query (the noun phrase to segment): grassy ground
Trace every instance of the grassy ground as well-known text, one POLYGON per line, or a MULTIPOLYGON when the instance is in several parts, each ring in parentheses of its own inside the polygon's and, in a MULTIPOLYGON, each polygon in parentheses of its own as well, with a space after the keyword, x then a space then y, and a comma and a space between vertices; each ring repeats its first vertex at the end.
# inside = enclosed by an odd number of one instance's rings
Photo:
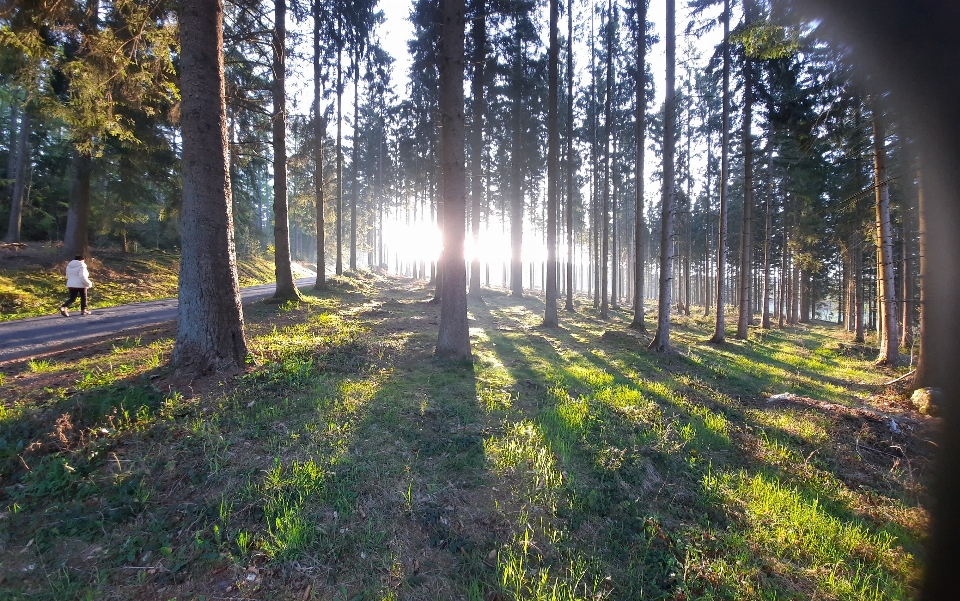
POLYGON ((644 351, 645 338, 625 330, 626 312, 603 322, 584 304, 556 330, 537 327, 543 303, 535 297, 517 300, 492 290, 470 305, 473 365, 450 365, 432 359, 439 312, 420 282, 362 276, 342 280, 300 306, 252 305, 245 310, 254 365, 232 381, 177 381, 165 366, 172 347, 169 330, 103 344, 82 353, 5 366, 0 394, 0 599, 392 599, 473 601, 607 599, 906 599, 912 596, 922 564, 920 550, 927 522, 925 487, 934 421, 910 411, 895 390, 881 386, 898 373, 878 369, 835 328, 819 326, 751 333, 751 339, 718 347, 705 343, 710 325, 697 317, 675 320, 677 354, 666 357, 644 351), (784 392, 797 396, 771 400, 768 395, 784 392))
MULTIPOLYGON (((114 249, 94 249, 92 258, 88 262, 94 287, 89 293, 89 302, 92 309, 176 296, 179 264, 179 255, 158 251, 142 250, 137 253, 127 253, 114 249)), ((25 250, 18 251, 6 250, 0 251, 0 321, 25 317, 54 314, 66 297, 64 269, 67 262, 59 258, 60 249, 54 246, 31 243, 25 250)), ((260 257, 239 260, 238 267, 242 287, 273 282, 275 278, 273 261, 260 257)))

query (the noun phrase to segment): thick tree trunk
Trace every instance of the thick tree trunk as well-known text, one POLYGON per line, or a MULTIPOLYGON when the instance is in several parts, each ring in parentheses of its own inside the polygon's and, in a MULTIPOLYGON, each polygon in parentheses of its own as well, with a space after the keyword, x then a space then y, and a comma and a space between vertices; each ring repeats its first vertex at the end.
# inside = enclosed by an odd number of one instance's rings
POLYGON ((549 0, 550 8, 548 75, 548 116, 547 120, 548 140, 547 165, 548 169, 547 222, 547 252, 544 326, 553 327, 558 326, 557 292, 557 216, 559 189, 559 132, 558 119, 559 53, 558 25, 559 17, 559 0, 549 0))
POLYGON ((474 69, 472 83, 473 113, 473 122, 471 128, 471 192, 472 208, 471 213, 474 256, 470 266, 469 293, 471 297, 479 298, 481 293, 480 270, 480 254, 479 250, 481 203, 483 195, 483 132, 485 105, 484 85, 487 37, 486 33, 485 0, 475 0, 475 11, 472 30, 474 48, 474 69))
POLYGON ((638 27, 636 45, 637 50, 636 67, 636 109, 635 186, 635 200, 634 267, 634 295, 633 299, 634 315, 630 327, 641 332, 646 332, 644 317, 644 265, 645 259, 644 248, 645 228, 643 211, 644 207, 644 153, 646 118, 645 120, 646 100, 645 92, 646 84, 646 32, 647 0, 635 0, 638 27))
POLYGON ((726 294, 727 213, 729 168, 729 135, 730 89, 729 81, 731 60, 729 45, 730 0, 724 0, 723 25, 723 46, 721 138, 721 169, 719 187, 719 222, 717 244, 716 295, 716 310, 715 331, 709 342, 725 343, 725 316, 726 294))
POLYGON ((67 259, 80 254, 86 258, 89 254, 89 240, 88 227, 90 211, 92 159, 90 155, 77 149, 73 149, 71 184, 63 249, 61 254, 67 259))
POLYGON ((436 354, 440 357, 457 360, 468 360, 471 356, 467 317, 466 272, 463 253, 464 249, 466 208, 466 183, 463 76, 464 72, 464 0, 441 0, 442 18, 439 68, 441 135, 441 148, 440 157, 444 247, 442 253, 442 288, 441 313, 436 354))
POLYGON ((883 326, 880 339, 880 347, 877 361, 881 364, 892 365, 900 361, 898 323, 896 311, 896 293, 894 279, 893 233, 889 203, 889 190, 886 171, 885 131, 881 116, 876 113, 879 109, 875 107, 873 120, 874 138, 874 154, 876 197, 876 222, 878 262, 878 282, 881 293, 879 308, 883 326))
POLYGON ((20 129, 17 142, 17 157, 14 178, 12 201, 7 234, 5 238, 6 242, 20 242, 22 213, 27 187, 27 174, 30 161, 30 151, 29 140, 31 119, 28 111, 22 110, 20 117, 20 129))
POLYGON ((667 352, 671 351, 670 338, 671 289, 673 284, 673 247, 672 243, 675 196, 675 174, 674 163, 676 128, 676 100, 675 77, 676 58, 675 11, 675 0, 666 0, 666 70, 663 158, 663 186, 661 216, 661 247, 657 330, 649 348, 659 352, 667 352))
POLYGON ((181 215, 182 235, 177 336, 173 352, 173 363, 180 374, 198 375, 214 371, 234 371, 243 368, 247 354, 235 256, 224 93, 222 6, 220 0, 182 0, 180 18, 180 72, 182 147, 182 204, 181 215))
POLYGON ((285 28, 286 0, 275 0, 275 24, 273 32, 273 64, 274 78, 272 92, 274 108, 272 118, 274 161, 274 220, 276 291, 271 300, 277 301, 298 300, 302 298, 294 282, 291 263, 287 192, 286 149, 286 104, 285 91, 286 39, 285 28))

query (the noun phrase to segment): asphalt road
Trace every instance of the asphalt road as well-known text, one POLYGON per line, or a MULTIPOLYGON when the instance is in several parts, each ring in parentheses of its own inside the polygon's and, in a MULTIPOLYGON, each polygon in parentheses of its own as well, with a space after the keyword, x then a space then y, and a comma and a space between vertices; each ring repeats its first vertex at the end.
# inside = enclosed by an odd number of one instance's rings
MULTIPOLYGON (((177 298, 135 303, 93 310, 88 316, 81 316, 76 302, 69 318, 58 315, 19 319, 0 323, 0 363, 64 348, 76 347, 92 340, 119 333, 125 330, 160 324, 176 320, 178 303, 177 298)), ((275 283, 241 288, 242 301, 246 304, 272 296, 275 290, 275 283)), ((298 287, 313 284, 316 278, 310 277, 295 281, 298 287)))

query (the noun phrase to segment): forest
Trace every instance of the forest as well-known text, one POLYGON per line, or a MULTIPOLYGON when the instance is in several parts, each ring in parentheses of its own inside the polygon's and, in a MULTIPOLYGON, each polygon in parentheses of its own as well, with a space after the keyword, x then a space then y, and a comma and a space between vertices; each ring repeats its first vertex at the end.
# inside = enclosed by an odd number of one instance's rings
POLYGON ((402 31, 379 0, 67 0, 37 0, 0 6, 0 206, 0 326, 56 313, 66 262, 79 254, 92 266, 91 315, 133 302, 177 297, 176 319, 0 361, 0 567, 0 594, 11 598, 354 599, 905 599, 934 598, 950 546, 933 527, 946 489, 934 479, 941 434, 953 421, 950 355, 939 341, 950 305, 931 265, 949 219, 928 204, 944 201, 918 122, 883 79, 864 72, 853 46, 841 44, 796 0, 410 0, 402 31), (247 303, 240 288, 273 281, 272 297, 247 303))

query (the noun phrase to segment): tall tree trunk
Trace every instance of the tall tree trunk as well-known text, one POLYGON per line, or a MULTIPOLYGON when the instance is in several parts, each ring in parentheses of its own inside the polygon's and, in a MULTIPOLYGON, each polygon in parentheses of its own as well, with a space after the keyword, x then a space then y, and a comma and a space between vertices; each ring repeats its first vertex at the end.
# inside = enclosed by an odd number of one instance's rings
POLYGON ((855 247, 855 234, 852 233, 848 236, 846 245, 847 249, 847 278, 846 276, 847 284, 846 299, 847 303, 846 316, 846 330, 851 333, 855 331, 856 313, 856 295, 855 291, 856 279, 856 266, 854 257, 855 247))
POLYGON ((617 196, 619 188, 618 178, 619 174, 616 157, 617 153, 616 136, 612 135, 611 144, 612 148, 611 155, 611 193, 611 234, 610 275, 611 279, 610 288, 610 307, 615 310, 619 308, 618 298, 621 284, 619 243, 618 230, 619 225, 617 196))
POLYGON ((544 326, 553 327, 558 326, 557 291, 557 218, 559 187, 559 132, 558 119, 559 51, 558 26, 559 16, 559 0, 549 0, 550 7, 548 75, 548 116, 547 120, 548 142, 547 165, 548 169, 547 222, 547 252, 544 326))
POLYGON ((658 314, 658 327, 649 349, 660 352, 667 352, 671 351, 670 340, 670 314, 671 290, 673 282, 673 247, 672 243, 675 196, 675 176, 674 163, 676 128, 676 99, 675 78, 676 56, 675 13, 675 0, 666 0, 666 25, 665 30, 666 40, 666 72, 663 155, 663 186, 661 216, 661 245, 658 314))
MULTIPOLYGON (((335 216, 336 257, 335 266, 335 272, 338 276, 343 274, 342 240, 343 228, 343 156, 342 133, 343 114, 342 107, 343 88, 342 65, 342 41, 338 45, 336 70, 337 74, 337 197, 335 216)), ((338 12, 338 30, 342 39, 342 16, 338 12)))
POLYGON ((863 291, 864 287, 863 258, 863 237, 861 233, 855 232, 855 241, 853 258, 854 264, 854 271, 853 275, 854 279, 854 302, 855 306, 854 319, 854 339, 856 344, 862 344, 865 340, 865 323, 863 291))
POLYGON ((590 260, 590 266, 592 270, 592 276, 591 280, 593 296, 593 307, 597 310, 600 306, 600 225, 600 206, 599 196, 600 181, 599 172, 600 168, 599 133, 598 88, 596 61, 596 45, 594 19, 595 12, 592 0, 590 6, 590 40, 591 56, 590 65, 591 81, 590 92, 591 96, 589 113, 591 121, 591 161, 592 165, 591 174, 591 233, 591 240, 592 244, 590 260))
POLYGON ((172 362, 180 374, 197 375, 215 371, 234 371, 243 368, 247 354, 236 265, 229 167, 224 87, 222 4, 219 0, 182 0, 180 15, 180 72, 182 147, 182 205, 181 214, 182 236, 177 333, 172 362))
POLYGON ((359 173, 359 139, 359 97, 358 90, 360 66, 360 58, 358 54, 355 61, 354 86, 353 129, 352 152, 352 170, 351 179, 352 183, 350 208, 351 216, 350 246, 349 265, 350 270, 355 272, 357 268, 357 204, 359 173))
MULTIPOLYGON (((933 333, 930 329, 928 303, 930 298, 928 285, 930 264, 928 259, 927 238, 928 231, 927 222, 928 216, 925 195, 924 174, 922 168, 918 163, 917 172, 917 182, 918 245, 920 281, 919 292, 919 318, 920 322, 919 343, 919 354, 916 371, 910 388, 937 387, 943 385, 942 377, 936 373, 937 363, 936 359, 931 357, 933 346, 933 333)), ((943 365, 946 361, 941 360, 938 364, 943 365)))
POLYGON ((302 298, 292 276, 287 192, 286 151, 285 144, 286 138, 285 59, 285 34, 286 0, 275 0, 275 24, 273 32, 273 67, 274 77, 272 93, 274 109, 272 118, 274 159, 274 219, 276 291, 271 300, 277 301, 298 300, 302 298))
MULTIPOLYGON (((88 231, 90 212, 90 182, 92 154, 89 148, 93 141, 88 137, 83 140, 85 149, 75 149, 72 157, 71 184, 63 248, 60 255, 65 258, 71 258, 78 255, 89 257, 89 235, 88 231)), ((82 36, 88 36, 94 33, 98 27, 100 0, 89 0, 85 7, 85 17, 81 22, 79 29, 82 36)), ((79 56, 84 57, 88 51, 85 44, 81 44, 79 56)))
POLYGON ((788 288, 789 274, 789 247, 788 243, 786 217, 784 216, 781 257, 779 280, 778 319, 778 328, 783 329, 786 321, 786 301, 788 288))
POLYGON ((608 318, 609 303, 608 298, 609 274, 609 249, 610 189, 611 159, 610 149, 612 134, 612 82, 613 78, 612 53, 613 24, 612 19, 612 0, 608 0, 606 23, 606 91, 604 101, 604 129, 603 150, 604 154, 602 204, 601 210, 600 245, 600 311, 599 316, 604 319, 608 318))
POLYGON ((764 270, 761 315, 761 329, 770 329, 771 325, 770 314, 771 282, 772 224, 772 213, 771 204, 773 200, 774 190, 773 163, 773 150, 774 132, 771 126, 769 135, 767 163, 768 167, 768 182, 765 199, 764 262, 764 270))
POLYGON ((6 242, 20 242, 22 212, 27 186, 27 168, 30 162, 30 151, 29 140, 31 119, 28 110, 22 110, 20 117, 20 129, 17 142, 17 154, 12 201, 7 234, 5 238, 6 242))
POLYGON ((519 25, 519 15, 515 19, 515 41, 517 50, 513 84, 515 88, 514 95, 513 168, 513 192, 511 216, 511 267, 510 271, 511 287, 511 293, 513 297, 519 298, 523 296, 522 279, 522 250, 524 202, 523 193, 521 149, 522 136, 521 131, 522 96, 523 74, 522 67, 523 51, 521 33, 519 25))
POLYGON ((566 170, 566 227, 567 249, 566 282, 566 295, 565 310, 571 312, 575 310, 573 301, 574 287, 573 221, 574 171, 573 148, 574 127, 573 114, 573 106, 574 102, 573 91, 573 0, 567 0, 567 30, 568 35, 567 44, 567 103, 566 170))
POLYGON ((634 315, 630 327, 641 332, 646 332, 644 317, 644 265, 645 259, 644 248, 645 228, 643 212, 644 206, 644 151, 646 120, 645 116, 646 106, 646 34, 647 0, 635 0, 635 5, 638 24, 636 46, 637 52, 635 70, 636 84, 636 115, 635 180, 635 220, 634 249, 635 260, 634 265, 635 272, 634 301, 634 315))
POLYGON ((903 222, 903 305, 901 347, 910 349, 914 344, 913 327, 916 311, 916 299, 915 301, 917 268, 916 239, 918 210, 915 196, 910 195, 905 203, 903 222))
POLYGON ((900 361, 898 322, 896 312, 896 294, 894 278, 893 231, 890 214, 889 199, 889 191, 886 168, 885 130, 879 108, 875 106, 873 115, 875 180, 876 194, 876 221, 879 287, 881 291, 880 308, 883 327, 880 339, 880 347, 877 361, 881 364, 892 365, 900 361))
POLYGON ((13 180, 15 180, 15 176, 17 164, 17 138, 20 122, 20 110, 18 98, 15 95, 11 103, 11 108, 8 151, 8 162, 5 177, 8 181, 3 188, 3 195, 12 201, 13 195, 13 180))
MULTIPOLYGON (((753 207, 754 203, 753 184, 753 144, 752 135, 753 95, 752 91, 753 81, 753 61, 747 57, 744 61, 743 75, 744 79, 744 100, 742 126, 742 139, 744 162, 743 194, 744 198, 741 256, 739 311, 736 339, 746 340, 749 336, 749 328, 752 316, 753 254, 753 207)), ((745 21, 749 24, 752 18, 750 0, 744 0, 745 21)))
POLYGON ((716 297, 716 310, 715 331, 709 342, 718 343, 725 343, 726 268, 727 238, 727 215, 729 168, 729 128, 730 98, 729 81, 731 60, 729 45, 730 0, 724 0, 723 27, 722 109, 721 122, 721 161, 719 211, 719 222, 717 244, 716 297))
POLYGON ((463 254, 465 235, 466 201, 466 182, 463 78, 464 74, 464 0, 441 0, 442 16, 439 68, 441 135, 440 161, 441 165, 442 225, 444 244, 442 254, 441 283, 437 285, 443 287, 439 331, 436 354, 441 357, 457 360, 469 359, 471 355, 467 317, 466 272, 463 254))
POLYGON ((325 267, 325 243, 323 157, 324 144, 326 133, 326 118, 322 113, 321 105, 322 93, 321 46, 321 5, 320 0, 314 0, 313 9, 314 28, 313 33, 313 73, 314 79, 313 83, 314 135, 314 169, 315 191, 317 272, 314 290, 322 290, 326 288, 325 267))
POLYGON ((483 196, 483 132, 485 105, 484 85, 487 37, 485 14, 485 0, 474 0, 475 8, 473 18, 472 34, 474 47, 474 69, 472 82, 473 120, 471 131, 471 192, 472 208, 471 212, 474 255, 470 268, 469 291, 471 297, 479 298, 481 293, 479 240, 480 232, 481 201, 483 196))
MULTIPOLYGON (((710 229, 708 224, 704 229, 704 250, 703 259, 704 281, 703 296, 704 294, 704 317, 710 317, 711 301, 711 283, 710 278, 711 274, 710 259, 710 229)), ((711 203, 711 171, 710 166, 712 163, 712 136, 708 127, 707 134, 707 143, 706 194, 707 198, 706 207, 706 217, 708 222, 710 213, 711 203)), ((712 116, 712 112, 708 112, 708 122, 712 116)))

